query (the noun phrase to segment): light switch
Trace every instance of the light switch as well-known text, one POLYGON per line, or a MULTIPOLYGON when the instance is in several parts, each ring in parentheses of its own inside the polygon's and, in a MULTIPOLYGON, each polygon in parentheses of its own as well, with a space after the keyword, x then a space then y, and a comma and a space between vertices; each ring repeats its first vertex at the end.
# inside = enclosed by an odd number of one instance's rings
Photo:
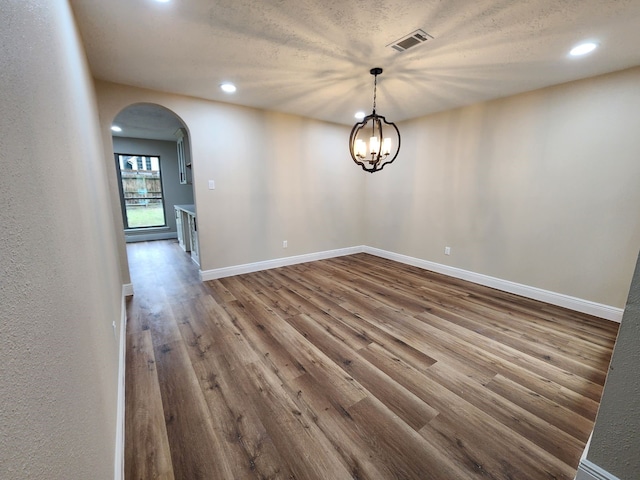
POLYGON ((214 190, 215 188, 215 184, 214 180, 209 180, 208 183, 208 187, 210 190, 214 190))

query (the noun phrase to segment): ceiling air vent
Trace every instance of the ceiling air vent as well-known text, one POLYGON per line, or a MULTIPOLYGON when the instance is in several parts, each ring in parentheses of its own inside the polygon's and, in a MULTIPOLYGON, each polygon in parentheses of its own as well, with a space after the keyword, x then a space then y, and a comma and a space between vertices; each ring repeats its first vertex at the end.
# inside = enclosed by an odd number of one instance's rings
POLYGON ((420 29, 386 46, 391 47, 400 52, 403 52, 415 46, 425 42, 430 39, 435 38, 422 30, 420 29))

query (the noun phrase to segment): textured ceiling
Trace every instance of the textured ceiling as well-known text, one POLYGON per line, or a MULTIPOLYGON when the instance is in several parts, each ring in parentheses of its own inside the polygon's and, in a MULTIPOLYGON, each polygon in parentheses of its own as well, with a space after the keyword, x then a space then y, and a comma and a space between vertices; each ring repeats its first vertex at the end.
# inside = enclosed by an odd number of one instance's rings
POLYGON ((93 74, 97 79, 294 114, 351 125, 356 110, 372 111, 373 78, 368 69, 379 65, 385 70, 378 80, 378 112, 394 122, 495 98, 640 65, 640 0, 371 0, 171 0, 168 4, 149 0, 70 0, 81 32, 93 74), (401 53, 386 46, 419 28, 434 36, 432 40, 401 53), (584 58, 567 58, 569 48, 588 38, 598 41, 602 47, 584 58), (222 93, 218 85, 224 81, 232 81, 239 89, 233 96, 222 93))
POLYGON ((122 132, 112 134, 115 136, 158 140, 177 141, 176 133, 178 129, 184 127, 179 117, 169 110, 161 106, 149 104, 136 104, 127 107, 116 116, 112 123, 122 128, 122 132))

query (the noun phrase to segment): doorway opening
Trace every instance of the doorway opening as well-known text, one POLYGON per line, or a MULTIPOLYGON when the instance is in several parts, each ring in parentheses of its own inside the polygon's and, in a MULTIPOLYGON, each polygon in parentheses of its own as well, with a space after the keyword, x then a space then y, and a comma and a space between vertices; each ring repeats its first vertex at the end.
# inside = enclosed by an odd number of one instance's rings
POLYGON ((175 206, 190 206, 195 213, 191 151, 188 130, 183 121, 171 110, 156 104, 141 103, 131 105, 123 109, 114 119, 112 125, 112 137, 126 242, 171 239, 178 239, 181 226, 176 212, 175 206))

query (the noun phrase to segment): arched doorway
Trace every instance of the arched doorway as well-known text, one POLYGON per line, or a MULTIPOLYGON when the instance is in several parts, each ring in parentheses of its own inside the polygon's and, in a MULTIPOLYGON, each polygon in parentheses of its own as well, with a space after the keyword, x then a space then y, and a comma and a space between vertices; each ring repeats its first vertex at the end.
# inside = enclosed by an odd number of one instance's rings
POLYGON ((141 103, 128 106, 118 113, 112 123, 113 152, 118 178, 118 186, 126 241, 131 242, 177 238, 184 227, 176 214, 175 205, 191 206, 195 214, 189 135, 187 126, 174 112, 158 104, 141 103))

